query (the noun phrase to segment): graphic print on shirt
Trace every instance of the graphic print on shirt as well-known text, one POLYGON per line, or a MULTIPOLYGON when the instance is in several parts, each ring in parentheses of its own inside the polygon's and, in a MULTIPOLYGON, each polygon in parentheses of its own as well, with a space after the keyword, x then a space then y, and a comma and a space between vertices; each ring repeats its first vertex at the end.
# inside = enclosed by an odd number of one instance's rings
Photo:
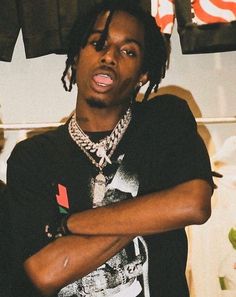
POLYGON ((59 213, 62 214, 67 214, 69 209, 69 201, 67 192, 67 188, 64 186, 60 184, 58 184, 58 194, 56 194, 56 199, 59 209, 59 213))
MULTIPOLYGON (((119 297, 134 297, 139 295, 142 290, 145 297, 149 297, 148 264, 148 251, 146 243, 142 237, 136 237, 130 245, 129 248, 125 248, 104 264, 91 273, 75 282, 66 286, 58 293, 58 297, 86 296, 95 297, 106 297, 110 296, 119 297)), ((139 184, 137 176, 127 173, 122 163, 123 155, 118 158, 118 169, 112 174, 106 177, 105 189, 104 189, 103 179, 100 184, 94 179, 102 177, 96 177, 92 178, 90 187, 91 191, 91 199, 93 202, 93 207, 97 207, 106 205, 127 199, 136 197, 138 192, 139 184), (98 195, 98 202, 95 203, 94 195, 98 195)))

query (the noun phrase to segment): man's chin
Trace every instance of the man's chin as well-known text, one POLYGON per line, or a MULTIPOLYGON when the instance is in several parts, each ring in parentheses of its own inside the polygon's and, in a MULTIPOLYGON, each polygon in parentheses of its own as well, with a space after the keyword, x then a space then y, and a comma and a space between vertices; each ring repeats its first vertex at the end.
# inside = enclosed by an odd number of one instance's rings
POLYGON ((87 102, 90 107, 97 108, 101 108, 99 109, 105 108, 107 107, 107 103, 101 100, 101 99, 91 97, 87 99, 87 102))

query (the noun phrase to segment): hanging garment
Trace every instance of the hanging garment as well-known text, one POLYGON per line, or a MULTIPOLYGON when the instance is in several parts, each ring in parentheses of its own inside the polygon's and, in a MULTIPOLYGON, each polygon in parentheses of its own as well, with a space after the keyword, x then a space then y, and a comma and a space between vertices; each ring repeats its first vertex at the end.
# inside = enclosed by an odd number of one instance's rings
POLYGON ((11 61, 14 48, 20 29, 22 29, 22 32, 25 49, 26 57, 31 58, 53 53, 63 53, 66 47, 66 37, 75 19, 78 15, 78 11, 82 10, 90 1, 86 1, 70 0, 70 6, 66 0, 53 0, 49 1, 45 0, 40 1, 32 0, 0 0, 4 2, 1 6, 0 15, 0 60, 5 61, 11 61))
POLYGON ((170 35, 172 34, 174 24, 175 16, 175 7, 174 0, 154 0, 153 2, 152 11, 152 15, 155 17, 157 25, 160 27, 161 32, 165 34, 170 35))
POLYGON ((230 0, 175 0, 176 17, 178 24, 178 30, 183 54, 208 53, 229 51, 236 50, 236 0, 230 0))
POLYGON ((18 21, 17 6, 15 1, 7 0, 1 0, 0 21, 0 60, 5 61, 10 61, 12 56, 14 47, 20 28, 19 22, 18 21))
POLYGON ((5 61, 11 61, 15 44, 20 30, 22 28, 22 32, 25 49, 26 57, 31 58, 53 53, 63 53, 66 47, 66 38, 74 22, 80 11, 85 10, 90 1, 86 1, 70 0, 70 6, 66 0, 53 0, 49 1, 45 0, 39 1, 33 0, 21 0, 17 2, 17 0, 0 0, 4 2, 0 11, 0 60, 5 61))
MULTIPOLYGON (((81 15, 87 12, 90 7, 101 0, 70 0, 68 5, 68 0, 43 0, 39 1, 35 0, 1 0, 0 21, 0 60, 11 62, 14 48, 20 29, 22 29, 23 40, 26 54, 26 58, 33 58, 53 53, 60 54, 64 54, 67 47, 67 37, 76 19, 81 15)), ((150 0, 142 0, 141 3, 144 7, 150 11, 150 0)))

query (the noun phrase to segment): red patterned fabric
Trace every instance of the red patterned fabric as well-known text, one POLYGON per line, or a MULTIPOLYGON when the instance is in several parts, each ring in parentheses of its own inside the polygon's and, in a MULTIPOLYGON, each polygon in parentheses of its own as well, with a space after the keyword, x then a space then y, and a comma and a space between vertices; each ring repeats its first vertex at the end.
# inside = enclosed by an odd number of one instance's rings
POLYGON ((235 21, 236 19, 236 1, 230 0, 232 1, 216 0, 192 0, 191 3, 192 11, 194 15, 193 21, 197 23, 198 24, 207 24, 211 23, 228 22, 235 21))
POLYGON ((236 0, 174 0, 175 8, 178 25, 178 31, 180 38, 181 46, 183 54, 208 53, 230 51, 236 51, 236 0))
POLYGON ((166 34, 171 34, 173 29, 175 16, 175 9, 174 0, 156 0, 154 3, 154 5, 152 13, 156 20, 157 24, 161 29, 162 32, 166 34))

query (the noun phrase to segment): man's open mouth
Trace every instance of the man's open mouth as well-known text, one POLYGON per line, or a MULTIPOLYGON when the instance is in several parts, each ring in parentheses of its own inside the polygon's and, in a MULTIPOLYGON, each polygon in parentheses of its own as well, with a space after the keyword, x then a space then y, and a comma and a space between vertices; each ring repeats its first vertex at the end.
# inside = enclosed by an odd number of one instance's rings
POLYGON ((111 86, 113 83, 113 78, 108 74, 99 73, 99 74, 94 75, 94 77, 93 78, 97 85, 105 87, 111 86))

